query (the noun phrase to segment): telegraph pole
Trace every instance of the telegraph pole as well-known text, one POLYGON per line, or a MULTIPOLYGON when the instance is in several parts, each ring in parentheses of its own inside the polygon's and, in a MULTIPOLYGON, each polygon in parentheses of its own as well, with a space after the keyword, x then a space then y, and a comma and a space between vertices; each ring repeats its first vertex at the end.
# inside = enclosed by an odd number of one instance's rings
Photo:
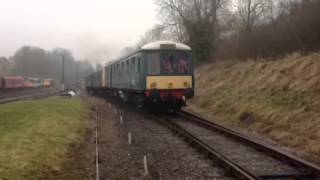
POLYGON ((78 74, 78 62, 76 62, 76 89, 79 89, 78 74))
POLYGON ((76 61, 76 80, 78 83, 78 63, 76 61))
POLYGON ((62 83, 61 82, 62 86, 61 84, 61 90, 64 91, 65 89, 65 78, 64 75, 65 77, 64 72, 65 66, 64 68, 65 64, 65 57, 66 56, 62 55, 62 81, 61 79, 62 83))

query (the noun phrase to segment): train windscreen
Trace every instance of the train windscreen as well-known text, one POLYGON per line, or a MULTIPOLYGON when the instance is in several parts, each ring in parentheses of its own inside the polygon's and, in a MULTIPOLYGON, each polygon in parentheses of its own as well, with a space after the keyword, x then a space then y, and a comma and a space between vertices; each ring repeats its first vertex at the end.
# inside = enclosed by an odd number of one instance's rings
POLYGON ((166 52, 152 52, 147 54, 147 62, 148 74, 153 75, 185 75, 193 73, 192 72, 191 52, 181 51, 168 51, 166 52))

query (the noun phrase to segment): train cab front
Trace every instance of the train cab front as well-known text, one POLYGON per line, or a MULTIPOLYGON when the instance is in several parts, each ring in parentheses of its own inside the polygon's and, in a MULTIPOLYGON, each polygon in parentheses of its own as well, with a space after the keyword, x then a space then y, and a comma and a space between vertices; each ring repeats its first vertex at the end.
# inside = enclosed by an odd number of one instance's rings
POLYGON ((194 96, 193 81, 193 76, 148 76, 146 80, 147 88, 145 95, 147 102, 152 103, 153 107, 156 104, 162 105, 164 108, 178 110, 182 107, 186 105, 186 101, 194 96))
POLYGON ((192 98, 194 95, 194 84, 193 67, 191 59, 191 52, 183 50, 165 50, 158 52, 151 52, 147 53, 147 70, 148 72, 146 78, 146 88, 145 95, 148 102, 156 103, 161 104, 169 108, 179 109, 186 104, 186 100, 192 98))

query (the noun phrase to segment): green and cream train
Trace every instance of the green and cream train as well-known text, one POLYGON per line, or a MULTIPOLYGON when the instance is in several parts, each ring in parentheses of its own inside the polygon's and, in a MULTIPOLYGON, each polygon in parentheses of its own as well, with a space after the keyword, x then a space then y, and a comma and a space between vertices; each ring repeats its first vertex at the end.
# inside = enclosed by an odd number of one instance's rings
POLYGON ((110 63, 101 70, 92 74, 86 78, 86 88, 89 93, 110 94, 118 96, 127 102, 135 103, 140 106, 143 105, 153 105, 157 104, 163 105, 168 108, 179 109, 186 104, 186 100, 194 96, 194 68, 192 60, 192 55, 191 48, 184 44, 167 41, 159 41, 145 45, 136 52, 124 58, 119 59, 110 63))

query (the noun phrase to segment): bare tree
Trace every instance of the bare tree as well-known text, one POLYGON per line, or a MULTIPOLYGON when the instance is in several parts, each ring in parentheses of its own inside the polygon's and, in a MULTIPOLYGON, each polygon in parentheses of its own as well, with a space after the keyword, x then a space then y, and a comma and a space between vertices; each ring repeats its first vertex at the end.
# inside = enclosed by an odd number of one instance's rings
POLYGON ((136 49, 138 49, 142 46, 148 43, 160 40, 166 39, 164 33, 164 26, 157 24, 155 26, 144 34, 144 36, 142 36, 140 40, 136 45, 136 49))
POLYGON ((8 74, 10 70, 11 66, 11 64, 9 60, 5 57, 0 57, 0 77, 8 74))
POLYGON ((21 75, 27 77, 52 78, 57 80, 57 82, 60 82, 62 73, 62 56, 65 60, 65 75, 66 85, 75 83, 76 79, 76 64, 78 64, 79 71, 79 77, 81 78, 88 74, 89 72, 93 72, 93 68, 90 63, 86 62, 76 62, 70 51, 66 49, 61 48, 57 48, 52 51, 47 51, 38 47, 23 46, 19 49, 16 52, 10 59, 14 65, 10 74, 15 75, 21 75))
POLYGON ((296 51, 303 53, 307 53, 311 51, 318 51, 320 48, 320 34, 318 33, 320 29, 320 10, 320 1, 316 0, 238 0, 234 9, 233 7, 234 14, 224 30, 224 35, 219 44, 219 50, 218 54, 227 57, 244 59, 248 58, 271 57, 281 56, 296 51))
POLYGON ((144 45, 148 43, 157 41, 162 40, 167 40, 171 39, 170 35, 168 35, 165 31, 165 30, 164 26, 157 24, 153 26, 153 28, 147 31, 146 31, 144 35, 140 37, 140 40, 133 46, 129 46, 122 49, 120 53, 120 57, 122 57, 130 54, 138 50, 144 45))
POLYGON ((124 57, 131 54, 137 50, 136 47, 132 46, 126 46, 128 47, 124 47, 121 51, 119 55, 120 59, 122 57, 124 57))
POLYGON ((256 24, 260 24, 264 22, 274 18, 274 1, 272 0, 237 0, 237 13, 238 13, 241 20, 241 25, 240 25, 244 31, 249 32, 253 29, 256 24))
POLYGON ((178 38, 178 39, 186 42, 190 44, 194 51, 196 60, 199 61, 206 61, 212 59, 215 48, 215 45, 219 36, 218 25, 218 10, 228 1, 216 0, 156 0, 156 2, 160 8, 160 14, 162 18, 163 26, 170 29, 178 38))

